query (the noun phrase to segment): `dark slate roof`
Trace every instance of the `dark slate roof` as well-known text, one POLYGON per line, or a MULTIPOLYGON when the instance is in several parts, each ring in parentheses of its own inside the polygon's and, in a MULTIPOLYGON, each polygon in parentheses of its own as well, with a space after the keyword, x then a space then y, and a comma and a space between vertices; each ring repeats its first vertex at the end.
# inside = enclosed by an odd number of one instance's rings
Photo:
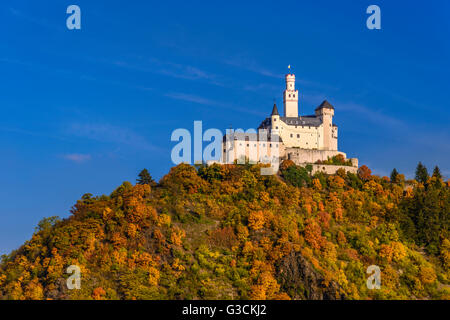
POLYGON ((231 140, 232 139, 240 141, 272 141, 272 137, 276 142, 282 142, 282 141, 281 137, 275 134, 271 135, 268 131, 267 136, 262 134, 238 132, 233 132, 232 134, 228 133, 223 136, 223 141, 225 142, 227 138, 231 140), (278 136, 278 141, 276 140, 277 138, 278 136))
MULTIPOLYGON (((280 117, 280 120, 289 125, 300 126, 308 126, 317 127, 321 125, 322 121, 317 117, 313 115, 307 115, 309 116, 291 117, 280 117)), ((262 121, 258 128, 264 128, 268 127, 271 123, 271 118, 266 118, 266 119, 262 121)))
POLYGON ((317 110, 325 108, 332 109, 334 110, 334 106, 333 106, 326 100, 325 100, 314 110, 317 110))
POLYGON ((266 118, 266 119, 262 121, 258 128, 259 129, 268 127, 271 123, 271 118, 266 118))
POLYGON ((322 121, 318 117, 314 116, 302 116, 298 117, 280 117, 280 120, 284 122, 289 125, 306 126, 315 126, 317 127, 321 125, 322 121))
POLYGON ((272 117, 274 115, 279 115, 278 109, 277 108, 276 103, 274 103, 273 110, 272 111, 272 115, 271 113, 272 117))

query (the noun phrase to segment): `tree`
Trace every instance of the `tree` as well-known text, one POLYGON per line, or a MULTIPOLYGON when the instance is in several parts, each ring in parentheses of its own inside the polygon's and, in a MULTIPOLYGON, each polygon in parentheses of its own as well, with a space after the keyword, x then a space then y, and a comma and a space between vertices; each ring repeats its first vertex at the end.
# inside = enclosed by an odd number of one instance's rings
POLYGON ((434 168, 432 176, 438 179, 442 179, 442 175, 438 166, 434 166, 436 167, 434 168))
POLYGON ((371 174, 371 171, 365 164, 358 169, 358 175, 361 180, 368 180, 370 178, 371 174))
POLYGON ((428 180, 429 177, 427 169, 421 162, 419 162, 416 169, 415 178, 418 182, 425 184, 428 180))
POLYGON ((307 186, 311 181, 310 175, 307 169, 303 167, 298 166, 290 166, 284 171, 282 171, 282 174, 285 179, 294 186, 300 187, 305 186, 307 186))
POLYGON ((391 182, 393 183, 397 183, 399 173, 398 172, 396 169, 397 168, 394 168, 391 173, 390 178, 391 182))
POLYGON ((224 174, 223 167, 218 164, 214 164, 209 166, 205 165, 200 166, 198 170, 198 175, 209 182, 211 182, 214 180, 219 180, 219 181, 223 180, 224 176, 224 174))
POLYGON ((44 230, 45 231, 49 230, 59 222, 61 221, 59 216, 51 216, 53 217, 44 218, 38 223, 38 227, 36 228, 35 228, 37 232, 44 230))
POLYGON ((295 163, 291 160, 287 159, 282 162, 280 166, 280 170, 283 171, 287 170, 289 167, 294 166, 295 166, 295 163))
POLYGON ((155 186, 156 184, 156 183, 152 178, 150 174, 147 169, 144 168, 139 174, 138 177, 139 177, 137 180, 137 184, 141 184, 142 185, 147 184, 151 186, 155 186))

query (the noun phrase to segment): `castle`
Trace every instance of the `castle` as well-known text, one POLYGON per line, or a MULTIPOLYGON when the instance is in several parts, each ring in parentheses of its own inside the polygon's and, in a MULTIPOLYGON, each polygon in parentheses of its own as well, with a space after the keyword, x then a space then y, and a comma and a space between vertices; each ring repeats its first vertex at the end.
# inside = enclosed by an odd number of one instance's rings
POLYGON ((340 167, 355 174, 359 166, 357 158, 347 159, 346 154, 338 150, 338 126, 332 122, 335 109, 326 99, 317 107, 314 115, 299 115, 298 103, 299 99, 298 91, 295 87, 295 74, 289 73, 285 76, 286 86, 283 94, 284 116, 280 115, 275 102, 270 116, 261 122, 258 128, 258 132, 254 131, 230 130, 223 138, 221 163, 233 163, 233 161, 248 161, 252 163, 263 162, 271 162, 289 159, 298 165, 304 166, 308 164, 312 165, 313 172, 322 171, 333 175, 340 167), (333 163, 330 159, 339 155, 342 163, 333 163))

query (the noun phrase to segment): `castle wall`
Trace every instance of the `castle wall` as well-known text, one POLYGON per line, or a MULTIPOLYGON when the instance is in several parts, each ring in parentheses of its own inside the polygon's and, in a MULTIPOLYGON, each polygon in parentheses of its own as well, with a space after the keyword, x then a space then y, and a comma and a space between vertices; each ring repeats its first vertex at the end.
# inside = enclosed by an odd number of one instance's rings
POLYGON ((339 169, 343 169, 347 172, 351 172, 352 173, 357 174, 358 167, 350 166, 330 165, 316 164, 312 164, 312 174, 314 174, 317 172, 323 172, 327 174, 335 174, 339 169))
POLYGON ((295 148, 286 148, 285 153, 285 158, 291 160, 297 164, 310 163, 314 163, 319 160, 324 161, 330 158, 339 154, 343 155, 346 159, 346 154, 342 152, 333 150, 314 150, 295 148))
POLYGON ((323 129, 323 145, 321 149, 328 150, 337 150, 337 127, 333 127, 332 123, 332 119, 334 114, 334 109, 321 108, 320 110, 316 110, 316 115, 320 117, 322 121, 323 129), (333 147, 336 145, 336 148, 333 147), (334 138, 335 135, 335 140, 334 138))
POLYGON ((338 128, 335 126, 333 126, 332 128, 331 143, 330 141, 331 146, 330 150, 338 150, 338 145, 337 141, 338 137, 338 128))
POLYGON ((298 125, 296 126, 288 125, 279 119, 277 124, 272 124, 272 129, 276 130, 279 134, 283 142, 286 147, 296 147, 306 149, 320 149, 322 145, 321 133, 323 129, 322 126, 318 127, 310 126, 304 126, 298 125))
POLYGON ((222 163, 232 163, 236 160, 241 161, 247 158, 250 163, 264 162, 271 158, 276 157, 285 157, 285 149, 283 143, 279 142, 265 141, 260 141, 240 139, 228 141, 222 145, 223 152, 222 155, 222 163))

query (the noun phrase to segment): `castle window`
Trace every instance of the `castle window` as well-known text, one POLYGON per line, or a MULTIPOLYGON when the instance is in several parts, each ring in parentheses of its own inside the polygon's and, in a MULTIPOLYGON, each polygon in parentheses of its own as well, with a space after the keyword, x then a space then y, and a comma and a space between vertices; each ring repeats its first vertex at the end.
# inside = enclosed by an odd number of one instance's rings
POLYGON ((293 136, 293 134, 290 134, 291 139, 293 136))
POLYGON ((247 147, 249 147, 249 144, 247 144, 247 147))
POLYGON ((276 144, 276 147, 278 147, 278 144, 276 144))
POLYGON ((297 138, 300 138, 300 134, 297 134, 297 138))
POLYGON ((278 126, 276 126, 276 129, 278 129, 278 126))
POLYGON ((272 147, 272 144, 270 144, 270 147, 272 147))

